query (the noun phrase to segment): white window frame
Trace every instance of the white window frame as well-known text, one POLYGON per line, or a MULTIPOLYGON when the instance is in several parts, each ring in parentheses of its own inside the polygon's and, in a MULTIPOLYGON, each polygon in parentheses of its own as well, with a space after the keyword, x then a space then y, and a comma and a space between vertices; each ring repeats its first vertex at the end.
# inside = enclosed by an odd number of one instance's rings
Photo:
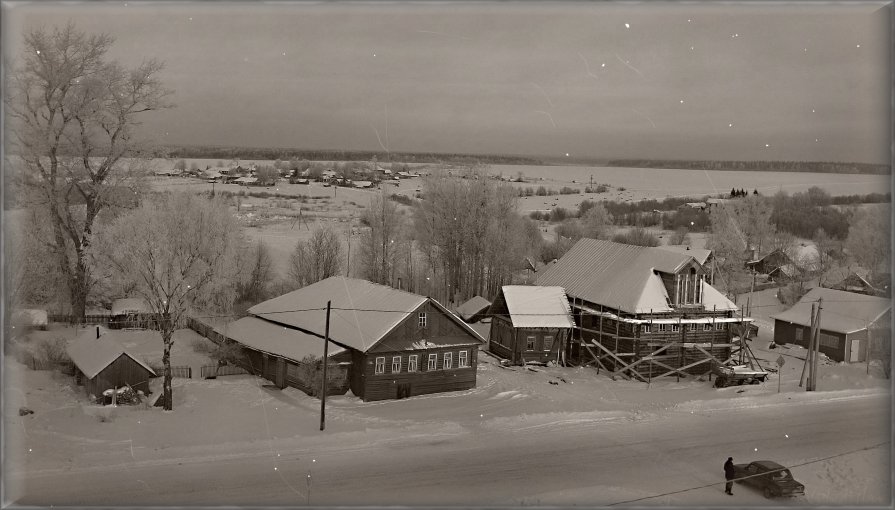
POLYGON ((418 369, 418 355, 414 354, 409 356, 408 363, 408 372, 416 372, 418 369))
POLYGON ((657 324, 658 328, 658 332, 667 332, 667 324, 663 323, 659 323, 657 324))
POLYGON ((469 367, 468 353, 465 349, 458 352, 458 368, 465 368, 469 367))
POLYGON ((453 368, 453 353, 451 352, 444 352, 443 359, 443 369, 447 370, 453 368))
POLYGON ((385 361, 385 357, 376 357, 375 359, 375 363, 374 374, 384 374, 385 361))
POLYGON ((427 370, 432 371, 437 370, 437 358, 438 358, 437 354, 429 354, 428 359, 428 361, 427 370))
POLYGON ((392 373, 401 373, 402 358, 401 356, 393 356, 392 359, 392 373), (396 371, 395 367, 397 363, 397 369, 396 371))
POLYGON ((675 323, 671 324, 671 332, 680 332, 680 324, 678 323, 675 323))
POLYGON ((690 323, 688 326, 688 330, 691 331, 697 331, 698 325, 697 323, 690 323))
POLYGON ((703 331, 710 331, 712 330, 712 326, 711 323, 706 323, 704 324, 703 325, 703 331))
POLYGON ((651 333, 651 324, 647 323, 641 325, 641 333, 643 334, 647 334, 651 333))
POLYGON ((427 316, 426 312, 419 312, 418 317, 418 327, 422 328, 426 328, 427 326, 427 316))
POLYGON ((721 331, 725 330, 726 323, 722 322, 720 322, 715 324, 715 330, 717 331, 721 331))
POLYGON ((535 351, 536 343, 536 336, 527 336, 526 339, 527 342, 526 347, 526 351, 530 352, 535 351))
POLYGON ((544 335, 543 340, 543 351, 548 352, 552 349, 552 347, 554 340, 554 336, 552 335, 544 335))

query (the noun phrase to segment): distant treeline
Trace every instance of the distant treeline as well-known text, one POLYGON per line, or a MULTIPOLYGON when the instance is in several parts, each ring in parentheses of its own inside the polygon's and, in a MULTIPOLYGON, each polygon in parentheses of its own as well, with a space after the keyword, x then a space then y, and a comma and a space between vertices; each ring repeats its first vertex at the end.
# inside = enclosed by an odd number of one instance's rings
POLYGON ((703 170, 740 171, 810 172, 825 173, 861 174, 891 174, 891 165, 881 164, 841 162, 783 161, 729 161, 707 160, 673 160, 651 159, 613 159, 605 162, 605 166, 640 168, 686 169, 703 170))
POLYGON ((219 159, 226 160, 238 159, 255 160, 288 160, 331 161, 370 161, 375 157, 381 163, 392 161, 407 163, 445 163, 461 165, 484 164, 529 165, 537 166, 544 164, 541 160, 529 157, 512 155, 479 155, 451 153, 384 152, 376 151, 319 150, 210 146, 171 146, 164 148, 164 156, 171 158, 219 159))

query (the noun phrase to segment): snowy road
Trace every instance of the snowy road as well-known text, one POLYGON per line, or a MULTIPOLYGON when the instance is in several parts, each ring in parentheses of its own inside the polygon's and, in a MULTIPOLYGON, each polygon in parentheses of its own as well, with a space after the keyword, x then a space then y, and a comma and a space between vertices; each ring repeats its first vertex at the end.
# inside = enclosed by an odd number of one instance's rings
MULTIPOLYGON (((862 397, 787 404, 785 395, 771 405, 729 406, 725 400, 707 407, 701 401, 652 412, 581 413, 556 419, 540 414, 513 420, 500 419, 449 423, 434 428, 436 435, 365 432, 337 434, 310 442, 309 438, 262 440, 235 449, 206 447, 177 458, 132 452, 128 463, 97 468, 9 474, 6 497, 24 505, 301 505, 457 505, 606 505, 712 484, 716 485, 639 501, 631 505, 774 505, 755 490, 738 486, 733 497, 724 495, 721 464, 730 455, 738 462, 768 458, 790 466, 886 443, 891 434, 889 394, 873 394, 862 397)), ((890 485, 889 444, 880 447, 792 468, 793 475, 806 485, 806 498, 781 504, 889 504, 890 485)))

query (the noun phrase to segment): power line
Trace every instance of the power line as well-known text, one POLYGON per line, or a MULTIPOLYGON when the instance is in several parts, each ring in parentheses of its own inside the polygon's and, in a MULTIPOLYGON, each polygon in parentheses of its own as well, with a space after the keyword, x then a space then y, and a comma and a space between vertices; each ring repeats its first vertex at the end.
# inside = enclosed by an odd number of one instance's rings
POLYGON ((782 471, 793 468, 807 465, 855 453, 874 449, 889 443, 889 441, 885 441, 874 445, 836 454, 822 458, 812 460, 775 470, 753 475, 750 475, 729 480, 693 487, 683 489, 639 498, 612 503, 606 506, 613 506, 666 496, 706 488, 727 483, 729 481, 739 481, 760 476, 765 476, 771 473, 782 471))

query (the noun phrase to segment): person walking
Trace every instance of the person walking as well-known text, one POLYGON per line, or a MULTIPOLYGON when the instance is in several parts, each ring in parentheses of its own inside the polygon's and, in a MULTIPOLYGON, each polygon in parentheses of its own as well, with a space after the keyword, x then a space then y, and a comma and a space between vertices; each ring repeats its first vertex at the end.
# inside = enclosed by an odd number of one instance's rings
POLYGON ((732 495, 733 480, 735 477, 735 472, 732 457, 729 457, 724 465, 724 470, 726 481, 725 494, 732 495))

